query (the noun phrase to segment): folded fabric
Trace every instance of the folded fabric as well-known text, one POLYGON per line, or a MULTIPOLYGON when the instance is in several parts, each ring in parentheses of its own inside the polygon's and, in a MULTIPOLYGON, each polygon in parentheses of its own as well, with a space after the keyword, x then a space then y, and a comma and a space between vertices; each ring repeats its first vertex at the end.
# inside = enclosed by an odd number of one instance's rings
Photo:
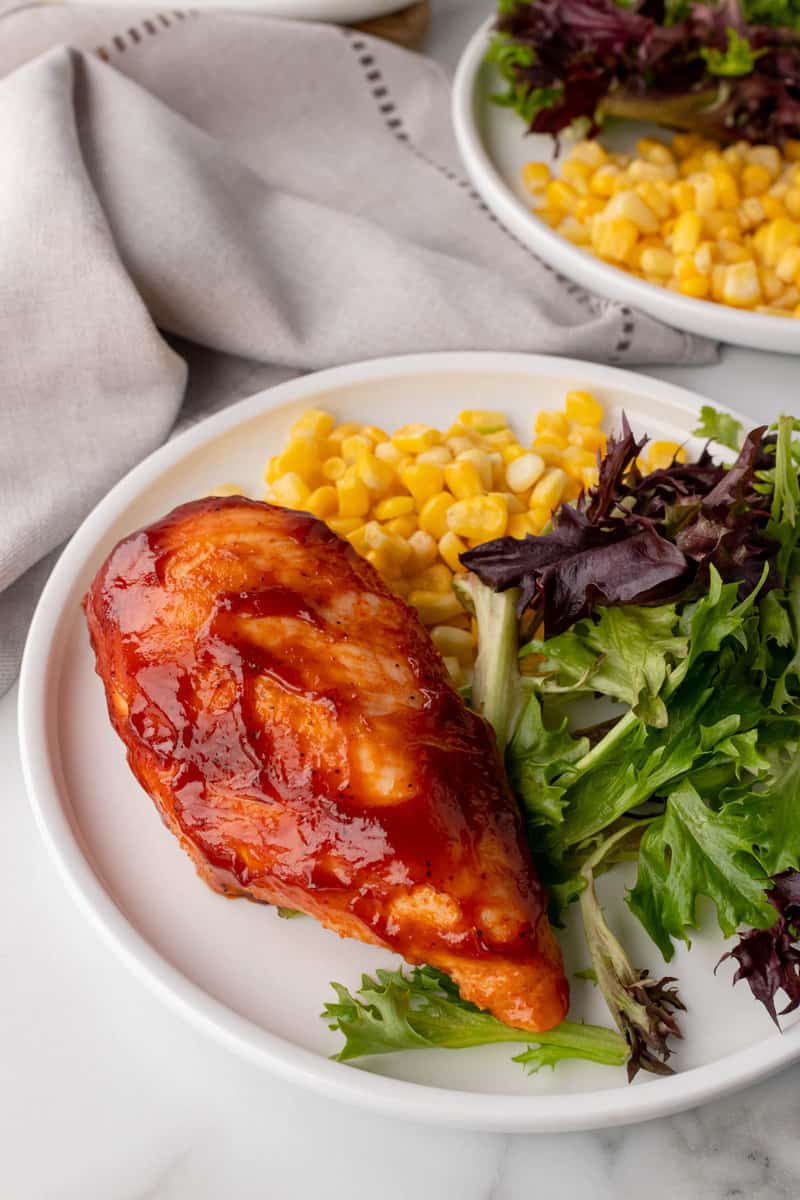
POLYGON ((586 293, 542 265, 493 219, 461 173, 449 128, 447 80, 431 61, 356 33, 246 14, 199 14, 44 5, 0 9, 0 507, 0 693, 14 680, 29 614, 53 552, 115 480, 167 437, 172 429, 270 383, 310 369, 387 354, 466 347, 542 351, 623 363, 709 361, 716 348, 586 293))

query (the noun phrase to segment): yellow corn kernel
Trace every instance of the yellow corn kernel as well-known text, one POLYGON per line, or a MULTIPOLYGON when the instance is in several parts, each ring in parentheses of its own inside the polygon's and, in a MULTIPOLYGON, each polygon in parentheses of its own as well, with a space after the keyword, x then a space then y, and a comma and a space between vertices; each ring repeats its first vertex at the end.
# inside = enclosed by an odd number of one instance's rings
POLYGON ((785 158, 791 162, 796 162, 800 161, 800 139, 785 139, 783 146, 783 151, 785 158))
POLYGON ((795 186, 789 189, 784 198, 784 204, 788 215, 795 219, 800 219, 800 187, 795 186))
POLYGON ((586 163, 579 160, 567 159, 561 169, 560 178, 570 185, 580 196, 585 196, 589 190, 589 181, 592 175, 592 168, 586 163))
POLYGON ((449 530, 438 540, 438 548, 439 554, 448 567, 455 573, 462 573, 467 569, 460 563, 460 555, 466 552, 468 546, 453 532, 449 530))
POLYGON ((684 295, 698 299, 703 299, 707 298, 709 291, 709 283, 707 277, 700 275, 694 275, 694 276, 680 280, 678 286, 678 290, 684 295))
POLYGON ((501 447, 501 457, 505 465, 509 464, 526 453, 525 448, 518 444, 501 447))
POLYGON ((420 465, 427 464, 434 464, 442 466, 452 461, 452 454, 449 448, 445 445, 439 445, 422 452, 416 456, 416 463, 420 465))
POLYGON ((345 534, 345 539, 360 556, 366 556, 368 552, 371 548, 367 540, 366 532, 368 527, 364 524, 361 524, 351 531, 345 534))
POLYGON ((363 452, 372 450, 372 444, 370 440, 359 433, 360 434, 354 434, 342 439, 340 447, 341 455, 347 464, 354 464, 358 458, 363 452))
POLYGON ((413 551, 407 540, 382 528, 377 521, 370 521, 364 526, 366 543, 370 549, 378 552, 381 557, 382 569, 392 573, 400 573, 408 566, 413 556, 413 551))
POLYGON ((718 208, 718 196, 716 183, 713 175, 706 171, 701 171, 692 175, 690 181, 695 193, 694 209, 700 216, 705 216, 718 208))
POLYGON ((534 428, 537 434, 554 434, 560 437, 566 437, 569 431, 569 420, 565 412, 555 410, 540 410, 536 415, 534 428))
POLYGON ((343 477, 347 469, 347 465, 342 457, 338 456, 331 456, 324 461, 322 465, 321 472, 324 478, 332 482, 335 482, 343 477))
POLYGON ((580 390, 574 390, 567 393, 565 400, 566 415, 568 419, 578 425, 599 426, 603 420, 604 412, 602 405, 591 392, 580 390))
POLYGON ((471 462, 476 468, 484 490, 488 491, 492 488, 494 476, 492 462, 487 452, 476 448, 461 452, 457 457, 456 462, 471 462))
POLYGON ((317 409, 308 409, 294 423, 291 431, 292 435, 306 434, 319 438, 326 438, 334 428, 334 417, 326 411, 317 409))
POLYGON ((580 478, 583 489, 587 490, 597 485, 599 477, 598 466, 584 467, 581 472, 580 478))
POLYGON ((506 483, 512 493, 521 493, 527 491, 535 484, 544 472, 546 464, 540 455, 533 453, 525 453, 506 466, 506 483))
POLYGON ((522 174, 522 179, 524 184, 530 191, 535 193, 544 191, 551 180, 551 173, 549 168, 546 164, 539 162, 529 162, 523 167, 522 174))
POLYGON ((782 282, 778 277, 775 271, 768 267, 762 267, 758 274, 760 281, 763 294, 769 304, 773 304, 784 290, 782 282))
POLYGON ((761 289, 758 272, 755 264, 751 259, 749 262, 734 264, 724 267, 725 273, 722 286, 722 298, 724 303, 737 307, 752 307, 761 301, 761 289))
POLYGON ((421 464, 417 462, 406 467, 401 473, 400 477, 401 481, 411 494, 418 509, 421 509, 428 500, 442 491, 444 486, 445 470, 442 466, 432 463, 425 463, 421 464))
POLYGON ((551 435, 545 438, 538 438, 534 441, 532 449, 535 454, 542 459, 547 467, 559 466, 563 453, 568 443, 564 437, 557 440, 551 435))
POLYGON ((328 435, 328 440, 339 447, 345 438, 359 433, 361 426, 355 422, 343 422, 332 430, 328 435))
POLYGON ((643 253, 641 259, 641 266, 645 273, 668 277, 672 275, 675 263, 674 257, 669 251, 659 248, 646 248, 643 253))
POLYGON ((336 481, 339 515, 343 517, 365 517, 370 509, 370 498, 368 489, 362 479, 348 472, 340 479, 336 481))
POLYGON ((576 445, 571 445, 563 452, 562 463, 562 468, 574 479, 581 481, 581 473, 584 468, 596 465, 596 455, 576 445))
POLYGON ((775 267, 775 272, 778 278, 785 283, 793 283, 800 286, 800 247, 793 245, 784 250, 775 267))
POLYGON ((409 537, 408 542, 412 552, 408 570, 419 572, 436 561, 437 555, 437 541, 428 531, 418 530, 409 537))
POLYGON ((417 454, 430 449, 441 442, 441 435, 436 429, 421 423, 412 423, 398 429, 392 436, 391 440, 393 445, 404 454, 417 454))
POLYGON ((375 456, 380 460, 396 467, 402 460, 404 456, 390 440, 376 445, 374 449, 375 456))
POLYGON ((739 207, 738 212, 739 220, 744 231, 755 228, 765 219, 765 214, 762 202, 760 198, 756 196, 751 196, 743 199, 739 207))
POLYGON ((310 489, 298 473, 289 471, 279 476, 272 484, 273 493, 278 504, 291 508, 303 508, 310 494, 310 489))
POLYGON ((551 520, 552 512, 552 506, 533 506, 530 510, 530 517, 533 527, 534 534, 540 534, 547 526, 551 520))
POLYGON ((742 262, 749 260, 752 256, 749 249, 739 243, 730 241, 721 237, 717 241, 717 253, 720 261, 728 264, 742 262))
POLYGON ((318 517, 325 519, 336 514, 338 505, 336 489, 330 485, 324 485, 312 491, 305 501, 305 507, 307 511, 318 517))
POLYGON ((246 494, 245 489, 240 485, 232 483, 222 483, 207 493, 208 497, 219 497, 242 496, 246 494))
POLYGON ((444 467, 444 477, 446 484, 453 496, 460 500, 481 496, 485 491, 478 468, 470 461, 457 461, 444 467))
POLYGON ((676 255, 693 253, 699 243, 702 227, 701 217, 694 211, 685 211, 677 218, 672 235, 672 249, 676 255))
POLYGON ((676 209, 679 213, 690 212, 694 212, 695 202, 695 195, 694 190, 691 184, 685 180, 681 180, 673 185, 671 189, 671 193, 673 204, 676 209))
POLYGON ((531 511, 538 509, 546 509, 549 513, 558 506, 561 501, 567 481, 567 476, 564 470, 554 467, 547 471, 534 487, 531 496, 531 511))
POLYGON ((497 490, 488 494, 498 496, 504 500, 509 515, 521 514, 527 511, 529 498, 530 489, 527 489, 520 493, 514 493, 509 491, 497 490))
POLYGON ((393 466, 377 458, 370 450, 360 452, 356 462, 356 473, 373 495, 385 495, 395 482, 396 476, 393 466))
POLYGON ((472 430, 481 434, 488 434, 508 429, 508 419, 505 413, 495 410, 464 410, 459 415, 459 423, 468 430, 472 430))
POLYGON ((361 431, 362 435, 368 438, 375 445, 382 444, 389 440, 389 434, 380 427, 372 425, 367 425, 362 427, 361 431))
POLYGON ((455 457, 459 454, 467 450, 474 448, 475 444, 471 436, 464 434, 447 437, 447 447, 450 451, 452 456, 455 457))
POLYGON ((599 167, 607 161, 608 155, 602 145, 596 139, 585 139, 575 143, 571 150, 570 155, 570 160, 583 162, 592 167, 599 167))
POLYGON ((417 523, 416 516, 410 514, 393 518, 384 524, 387 531, 398 535, 408 540, 413 535, 417 528, 417 523))
POLYGON ((436 562, 411 577, 410 582, 412 590, 425 590, 437 593, 449 593, 452 589, 453 573, 444 562, 436 562))
POLYGON ((280 474, 293 473, 298 474, 305 480, 310 482, 318 472, 321 460, 321 443, 319 439, 309 434, 298 434, 291 437, 285 448, 279 457, 280 474))
POLYGON ((626 261, 635 247, 640 228, 631 220, 623 217, 609 218, 607 209, 602 219, 598 218, 593 222, 591 234, 592 246, 600 257, 618 262, 626 261))
POLYGON ((772 180, 779 174, 782 164, 779 150, 775 146, 766 144, 750 145, 745 154, 748 164, 754 164, 763 168, 772 180))
POLYGON ((763 243, 761 250, 762 256, 767 265, 774 266, 778 263, 784 251, 791 246, 797 245, 800 241, 800 225, 785 218, 771 221, 764 236, 763 243))
POLYGON ((463 682, 463 673, 461 665, 456 657, 443 655, 442 660, 447 672, 450 681, 453 686, 457 688, 461 686, 463 682))
POLYGON ((574 424, 571 430, 568 439, 569 444, 580 446, 584 449, 595 453, 599 450, 605 452, 607 437, 605 433, 596 426, 574 424))
POLYGON ((376 503, 372 511, 374 518, 380 521, 387 521, 413 513, 415 508, 415 503, 412 496, 391 496, 376 503))
MULTIPOLYGON (((442 492, 425 502, 419 513, 419 522, 420 530, 428 534, 437 541, 448 531, 447 513, 456 502, 455 498, 446 492, 442 492)), ((465 467, 472 464, 464 464, 465 467)))
POLYGON ((495 495, 476 496, 456 501, 446 514, 448 529, 460 536, 474 541, 489 540, 502 536, 505 531, 508 519, 507 505, 502 497, 495 495))
POLYGON ((648 180, 637 185, 636 193, 658 217, 659 221, 663 221, 670 216, 672 209, 669 193, 665 196, 661 188, 653 180, 648 180))
POLYGON ((686 462, 685 450, 676 442, 663 440, 656 440, 649 444, 647 451, 647 466, 650 471, 666 468, 672 465, 673 461, 686 462))
POLYGON ((574 244, 580 246, 589 244, 591 240, 591 236, 589 228, 578 216, 568 216, 561 221, 555 228, 557 233, 562 237, 574 244))
POLYGON ((452 591, 448 594, 430 592, 423 590, 411 590, 408 595, 408 602, 417 609, 418 615, 426 626, 433 626, 441 624, 459 615, 462 611, 460 602, 452 591))
POLYGON ((725 275, 729 268, 725 265, 721 264, 717 264, 713 266, 710 275, 710 289, 712 299, 717 302, 722 303, 723 299, 725 279, 725 275))
POLYGON ((694 258, 696 270, 701 274, 707 274, 711 269, 714 263, 715 246, 710 242, 706 241, 700 243, 695 253, 694 258))
POLYGON ((523 539, 528 535, 537 533, 535 525, 530 513, 524 513, 511 515, 508 520, 507 533, 510 536, 517 539, 523 539))
POLYGON ((671 164, 675 161, 672 151, 662 142, 655 139, 643 138, 637 142, 636 149, 638 155, 647 162, 659 165, 671 164))
POLYGON ((269 458, 265 474, 265 478, 268 483, 272 483, 281 475, 280 460, 280 455, 275 455, 269 458))
POLYGON ((717 169, 712 172, 717 191, 719 206, 723 209, 736 209, 740 200, 738 184, 733 174, 727 169, 717 169))
POLYGON ((676 256, 675 267, 675 277, 679 281, 692 278, 698 275, 694 254, 690 253, 685 253, 676 256))
POLYGON ((474 650, 472 637, 468 631, 456 628, 451 625, 440 625, 432 628, 430 632, 431 639, 443 657, 454 657, 462 666, 468 666, 472 664, 474 650))
POLYGON ((694 152, 697 147, 702 143, 702 138, 699 134, 685 132, 687 133, 677 133, 673 135, 671 146, 674 155, 679 158, 683 158, 694 152))
POLYGON ((501 454, 495 451, 490 451, 488 455, 491 471, 491 485, 492 490, 498 490, 504 485, 505 479, 505 469, 506 465, 501 454))
POLYGON ((742 189, 745 197, 754 197, 763 195, 768 189, 772 181, 772 177, 769 171, 759 163, 748 163, 743 169, 741 179, 742 189))
POLYGON ((548 207, 552 210, 569 213, 573 212, 578 202, 579 196, 570 185, 562 180, 558 179, 548 183, 545 192, 545 197, 548 207))
POLYGON ((344 537, 363 526, 364 523, 362 517, 332 517, 326 520, 328 527, 341 536, 344 537))
POLYGON ((614 194, 618 180, 620 179, 621 173, 618 167, 612 164, 604 164, 597 169, 590 180, 590 191, 595 194, 598 198, 609 197, 614 194))
POLYGON ((761 198, 761 202, 764 212, 765 218, 772 220, 787 217, 787 210, 782 200, 772 195, 766 195, 761 198))

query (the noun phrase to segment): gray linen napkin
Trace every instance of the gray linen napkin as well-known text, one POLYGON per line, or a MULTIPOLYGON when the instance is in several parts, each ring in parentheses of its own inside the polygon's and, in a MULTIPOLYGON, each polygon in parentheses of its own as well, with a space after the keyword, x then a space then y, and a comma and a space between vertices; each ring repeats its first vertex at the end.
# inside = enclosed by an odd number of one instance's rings
POLYGON ((16 675, 25 629, 54 552, 115 480, 169 436, 171 429, 280 379, 335 363, 404 352, 466 348, 542 351, 622 363, 710 361, 716 348, 588 294, 554 275, 495 222, 461 173, 449 126, 447 79, 427 59, 334 27, 291 23, 253 15, 13 4, 0 7, 0 574, 0 694, 16 675))

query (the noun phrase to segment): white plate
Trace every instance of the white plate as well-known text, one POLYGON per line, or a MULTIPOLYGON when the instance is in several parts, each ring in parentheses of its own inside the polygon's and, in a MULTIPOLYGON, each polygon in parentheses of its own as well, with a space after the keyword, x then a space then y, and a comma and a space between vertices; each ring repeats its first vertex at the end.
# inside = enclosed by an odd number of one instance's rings
MULTIPOLYGON (((192 0, 191 9, 228 9, 232 11, 255 10, 266 15, 305 20, 343 23, 367 20, 400 10, 411 0, 231 0, 227 4, 222 0, 192 0)), ((105 6, 123 6, 129 4, 131 0, 104 0, 105 6)), ((95 3, 97 0, 78 0, 79 3, 95 3)))
MULTIPOLYGON (((548 136, 527 134, 522 120, 511 110, 492 103, 489 96, 503 89, 496 69, 484 61, 493 20, 482 25, 465 48, 454 81, 452 111, 456 137, 464 164, 477 190, 499 219, 530 249, 556 269, 596 293, 630 305, 674 327, 731 343, 767 351, 800 354, 800 320, 736 310, 716 303, 692 299, 651 284, 611 266, 563 238, 531 212, 531 200, 520 178, 524 164, 534 160, 554 164, 554 141, 548 136)), ((630 132, 644 127, 630 126, 616 130, 614 137, 629 150, 630 132)))
MULTIPOLYGON (((510 1060, 509 1048, 405 1053, 369 1061, 365 1071, 328 1060, 341 1042, 317 1016, 334 979, 354 986, 363 971, 394 961, 389 954, 353 941, 344 941, 308 920, 285 921, 263 906, 223 900, 204 886, 128 770, 122 746, 109 724, 79 605, 97 567, 119 538, 184 501, 231 480, 260 496, 265 460, 280 447, 296 414, 311 405, 327 407, 342 419, 366 420, 391 428, 415 418, 446 426, 463 407, 498 407, 508 412, 520 434, 530 436, 533 415, 539 407, 559 407, 569 387, 591 388, 603 399, 612 426, 625 408, 636 430, 683 441, 696 422, 698 399, 682 389, 631 373, 565 359, 503 354, 440 354, 379 361, 309 375, 242 402, 176 438, 124 478, 89 516, 63 553, 41 597, 26 646, 20 685, 21 750, 26 781, 42 835, 76 900, 132 970, 186 1017, 249 1059, 338 1099, 413 1119, 494 1130, 555 1131, 614 1125, 670 1113, 754 1080, 800 1055, 800 1026, 780 1036, 744 985, 732 989, 730 963, 712 975, 724 945, 711 926, 697 937, 691 954, 679 952, 668 973, 678 975, 689 1011, 682 1021, 686 1036, 674 1059, 679 1074, 667 1079, 642 1078, 629 1088, 622 1070, 572 1062, 529 1079, 510 1060)), ((638 965, 662 972, 659 955, 623 904, 621 880, 616 876, 601 880, 612 920, 638 965)), ((608 1022, 602 1002, 589 983, 574 982, 572 1017, 608 1022)), ((567 936, 564 943, 570 972, 586 964, 581 939, 567 936)))

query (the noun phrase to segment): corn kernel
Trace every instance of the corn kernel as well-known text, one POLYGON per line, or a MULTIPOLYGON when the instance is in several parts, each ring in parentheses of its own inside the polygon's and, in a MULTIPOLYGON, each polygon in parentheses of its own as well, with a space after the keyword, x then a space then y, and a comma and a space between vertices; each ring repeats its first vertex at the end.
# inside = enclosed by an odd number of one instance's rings
POLYGON ((382 528, 377 521, 369 521, 364 528, 364 535, 368 547, 380 555, 381 569, 393 573, 401 573, 413 558, 413 551, 407 540, 382 528))
POLYGON ((547 527, 551 520, 553 506, 545 505, 531 506, 530 513, 530 518, 533 526, 534 534, 540 534, 547 527))
POLYGON ((452 591, 448 594, 436 593, 423 590, 411 590, 408 596, 409 603, 416 608, 419 616, 425 625, 430 626, 441 624, 459 615, 462 611, 460 603, 452 591))
POLYGON ((786 283, 794 283, 800 286, 800 247, 793 245, 787 247, 780 256, 775 268, 775 273, 780 280, 786 283))
POLYGON ((730 241, 721 237, 717 241, 717 254, 721 261, 728 264, 747 261, 752 257, 750 251, 744 246, 739 243, 730 241))
POLYGON ((727 169, 718 169, 712 172, 717 191, 719 206, 723 209, 736 209, 740 200, 738 184, 733 174, 727 169))
POLYGON ((674 256, 666 249, 646 248, 642 255, 641 262, 642 269, 647 273, 668 277, 672 275, 675 263, 674 256))
POLYGON ((444 476, 446 484, 453 496, 460 500, 481 496, 485 490, 478 470, 474 463, 467 461, 456 461, 455 463, 449 464, 444 468, 444 476))
POLYGON ((471 665, 473 657, 473 641, 470 633, 462 629, 455 628, 451 625, 440 625, 432 628, 430 632, 431 639, 443 657, 453 657, 463 666, 471 665))
POLYGON ((604 413, 603 407, 591 392, 579 390, 569 391, 566 397, 565 404, 566 414, 569 420, 579 425, 597 426, 601 424, 604 413))
POLYGON ((578 195, 573 188, 562 180, 556 179, 547 185, 545 192, 545 198, 549 209, 560 212, 573 212, 578 202, 578 195))
POLYGON ((581 425, 572 425, 568 440, 569 444, 580 446, 584 449, 595 453, 599 450, 605 452, 607 438, 604 432, 595 426, 581 425))
POLYGON ((574 479, 581 481, 581 473, 584 468, 593 466, 596 462, 596 455, 576 445, 571 445, 564 452, 562 459, 562 468, 574 479))
POLYGON ((498 495, 476 496, 456 501, 448 511, 446 517, 448 528, 459 536, 474 540, 489 540, 502 536, 506 528, 508 517, 507 505, 498 495))
POLYGON ((380 521, 389 521, 395 518, 407 515, 414 512, 415 506, 414 498, 410 496, 394 496, 382 500, 373 507, 373 516, 380 521))
POLYGON ((551 175, 549 167, 546 164, 538 162, 529 162, 523 167, 522 176, 524 185, 532 192, 540 192, 544 191, 551 180, 551 175))
POLYGON ((678 286, 678 290, 686 296, 698 299, 703 299, 707 298, 709 291, 709 283, 707 278, 701 275, 695 275, 695 276, 681 280, 678 286))
POLYGON ((354 464, 358 458, 363 452, 372 450, 372 444, 370 440, 359 433, 351 435, 343 439, 340 446, 341 454, 347 464, 354 464))
POLYGON ((558 466, 560 464, 563 453, 567 445, 566 439, 559 439, 556 441, 551 435, 546 438, 538 438, 534 441, 532 449, 537 456, 544 462, 547 467, 558 466))
POLYGON ((411 494, 417 508, 421 509, 427 500, 443 490, 444 484, 444 470, 442 466, 431 463, 419 464, 418 462, 406 467, 400 474, 401 481, 411 494))
POLYGON ((328 437, 329 441, 339 446, 345 438, 359 433, 361 428, 359 424, 355 422, 344 422, 329 432, 328 437))
POLYGON ((761 197, 761 202, 764 212, 765 218, 773 220, 787 217, 787 210, 782 200, 770 194, 761 197))
POLYGON ((480 478, 483 489, 487 491, 493 487, 493 473, 492 462, 486 451, 474 448, 461 452, 457 457, 456 462, 471 462, 475 467, 480 478))
POLYGON ((245 495, 245 491, 240 485, 232 483, 224 483, 219 485, 206 494, 210 497, 220 497, 241 496, 245 495))
POLYGON ((467 429, 483 434, 487 434, 507 429, 508 425, 507 415, 501 411, 493 410, 464 410, 459 415, 459 422, 467 429))
POLYGON ((650 471, 667 468, 672 465, 673 461, 686 462, 685 450, 677 443, 672 441, 656 440, 649 444, 647 451, 647 466, 650 471))
POLYGON ((592 167, 599 167, 607 161, 608 155, 602 145, 595 139, 587 139, 576 143, 571 150, 570 158, 575 161, 583 162, 592 167))
MULTIPOLYGON (((441 492, 425 502, 419 513, 419 522, 420 530, 428 534, 437 541, 446 533, 449 527, 447 519, 448 510, 457 502, 453 496, 445 492, 441 492)), ((465 467, 472 464, 464 464, 465 467)), ((434 541, 434 553, 436 548, 434 541)))
POLYGON ((752 260, 748 262, 726 266, 723 280, 722 293, 723 302, 736 307, 752 307, 761 300, 761 290, 758 273, 755 264, 752 260))
POLYGON ((309 409, 296 420, 291 430, 292 434, 309 434, 315 437, 323 438, 328 436, 334 427, 334 417, 326 411, 315 409, 309 409))
POLYGON ((305 501, 305 509, 314 515, 323 519, 336 514, 338 505, 336 489, 332 486, 324 485, 312 491, 305 501))
POLYGON ((567 437, 569 430, 569 420, 565 412, 548 410, 539 410, 536 415, 534 428, 537 434, 554 434, 560 437, 567 437))
POLYGON ((508 521, 507 534, 512 537, 518 539, 524 539, 527 535, 536 533, 537 531, 534 522, 529 513, 511 515, 508 521))
POLYGON ((453 573, 462 573, 467 569, 460 563, 460 557, 467 549, 467 545, 452 531, 448 530, 438 541, 438 553, 453 573))
POLYGON ((321 472, 324 478, 332 482, 335 482, 343 477, 347 469, 347 465, 342 457, 338 456, 331 456, 324 461, 322 465, 321 472))
POLYGON ((336 481, 336 486, 339 510, 339 515, 343 517, 363 517, 367 515, 370 505, 370 498, 368 490, 363 481, 359 477, 346 474, 342 478, 336 481))
POLYGON ((366 535, 367 527, 365 524, 361 524, 351 531, 345 534, 345 539, 359 555, 365 556, 370 548, 366 535))
POLYGON ((280 455, 274 455, 268 460, 268 464, 265 473, 265 478, 268 483, 272 483, 281 475, 280 459, 280 455))
POLYGON ((419 529, 409 537, 408 542, 412 552, 410 567, 415 573, 434 563, 437 556, 437 541, 429 532, 419 529))
POLYGON ((356 472, 358 476, 373 495, 384 495, 392 486, 396 478, 394 468, 389 464, 377 458, 370 450, 360 452, 356 462, 356 472))
POLYGON ((596 170, 590 181, 590 191, 599 197, 609 197, 614 194, 616 184, 621 174, 618 167, 612 164, 604 164, 596 170))
POLYGON ((385 527, 387 531, 395 534, 409 540, 417 529, 417 521, 415 515, 403 515, 392 519, 385 523, 385 527))
POLYGON ((694 211, 684 211, 677 220, 672 234, 672 248, 675 254, 684 254, 691 253, 696 249, 700 239, 702 225, 700 216, 694 211))
POLYGON ((295 472, 286 472, 277 478, 272 485, 273 493, 278 504, 291 508, 303 508, 310 494, 310 489, 300 475, 295 472))
POLYGON ((452 589, 453 573, 444 562, 436 562, 411 577, 410 582, 412 590, 425 590, 437 593, 449 593, 452 589))
POLYGON ((690 212, 694 212, 695 202, 695 195, 694 190, 691 184, 685 180, 681 180, 673 185, 671 192, 673 203, 679 213, 690 212))
POLYGON ((786 194, 784 201, 785 208, 789 216, 795 219, 800 219, 800 187, 792 187, 786 194))
POLYGON ((800 226, 794 222, 784 218, 771 221, 763 240, 762 256, 767 265, 774 266, 778 263, 784 251, 791 246, 797 245, 800 240, 800 226))
POLYGON ((546 509, 549 513, 558 506, 561 501, 567 481, 567 476, 564 470, 554 467, 547 471, 535 486, 531 495, 531 512, 535 509, 546 509))
POLYGON ((389 463, 390 465, 397 466, 404 456, 390 441, 377 444, 374 449, 375 456, 381 461, 389 463))
POLYGON ((748 164, 755 164, 761 167, 768 175, 772 179, 778 175, 781 167, 781 160, 779 151, 774 145, 750 145, 745 154, 748 164))
POLYGON ((511 492, 518 493, 525 492, 534 485, 544 472, 545 468, 545 463, 542 457, 533 453, 525 453, 506 466, 506 482, 511 492))
POLYGON ((393 445, 404 454, 417 454, 430 449, 441 442, 441 436, 439 432, 431 427, 420 423, 411 423, 397 430, 392 436, 391 440, 393 445))
POLYGON ((599 468, 595 465, 585 467, 581 470, 580 479, 583 489, 588 490, 596 486, 599 479, 599 468))
POLYGON ((450 451, 452 456, 455 457, 459 454, 467 450, 474 448, 474 442, 470 436, 464 434, 458 435, 448 436, 447 443, 447 447, 450 451))
POLYGON ((772 180, 770 172, 762 165, 755 163, 748 163, 743 169, 741 178, 742 188, 745 197, 755 197, 763 195, 768 189, 772 180))
POLYGON ((290 438, 286 447, 279 457, 280 474, 294 473, 299 475, 305 480, 310 482, 318 472, 321 455, 321 445, 319 439, 309 434, 298 434, 290 438))
POLYGON ((416 463, 420 465, 429 464, 444 465, 452 461, 452 454, 449 448, 445 445, 439 445, 422 452, 416 456, 416 463))
POLYGON ((362 517, 331 517, 326 522, 330 529, 337 533, 339 536, 344 537, 363 526, 364 523, 362 517))
POLYGON ((591 234, 592 246, 601 257, 622 263, 628 259, 635 246, 639 231, 638 226, 630 219, 622 217, 609 218, 607 208, 601 220, 599 216, 593 223, 591 234))

